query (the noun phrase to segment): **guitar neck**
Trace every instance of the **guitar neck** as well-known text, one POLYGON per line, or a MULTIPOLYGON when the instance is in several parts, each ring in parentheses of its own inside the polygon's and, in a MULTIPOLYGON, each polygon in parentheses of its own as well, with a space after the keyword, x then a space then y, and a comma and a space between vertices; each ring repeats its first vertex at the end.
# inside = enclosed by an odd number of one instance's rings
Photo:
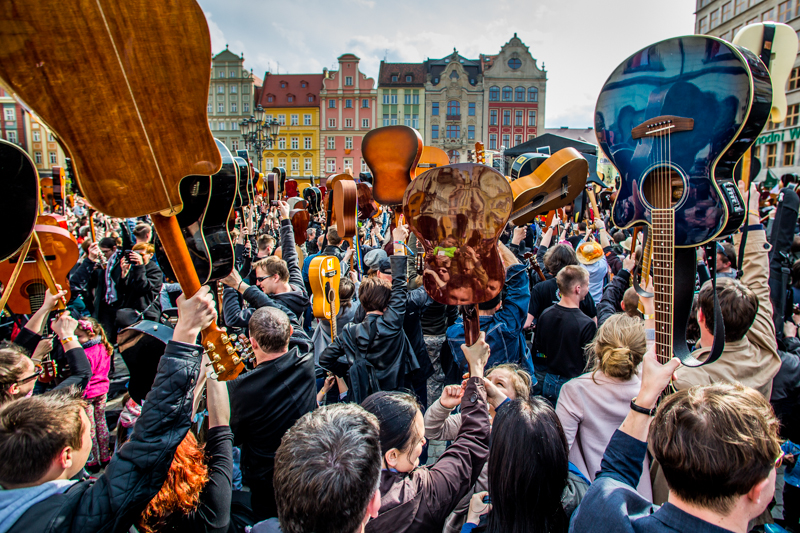
POLYGON ((653 209, 652 216, 653 278, 655 301, 655 322, 656 356, 661 364, 665 364, 672 358, 673 348, 673 300, 674 276, 674 209, 653 209))

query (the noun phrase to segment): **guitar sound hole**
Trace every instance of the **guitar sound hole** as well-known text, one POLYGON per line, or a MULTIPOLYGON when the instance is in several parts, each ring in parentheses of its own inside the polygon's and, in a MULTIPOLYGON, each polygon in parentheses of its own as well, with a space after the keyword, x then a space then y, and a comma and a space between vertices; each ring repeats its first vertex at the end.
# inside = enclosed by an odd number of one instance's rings
POLYGON ((43 305, 45 293, 48 289, 46 284, 34 282, 28 285, 25 290, 29 299, 32 313, 35 313, 43 305))
POLYGON ((644 179, 643 190, 645 200, 655 209, 665 209, 674 207, 682 198, 684 191, 684 184, 681 175, 673 169, 661 167, 652 170, 644 179))

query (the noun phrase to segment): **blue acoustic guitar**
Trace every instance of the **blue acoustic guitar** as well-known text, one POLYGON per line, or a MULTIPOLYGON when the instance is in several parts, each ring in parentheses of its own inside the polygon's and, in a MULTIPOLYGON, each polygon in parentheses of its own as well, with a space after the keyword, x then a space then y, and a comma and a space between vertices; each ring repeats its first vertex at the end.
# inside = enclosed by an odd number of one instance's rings
POLYGON ((621 181, 612 212, 613 224, 624 228, 643 223, 653 225, 654 210, 667 210, 658 218, 668 218, 674 247, 693 247, 736 231, 746 216, 746 208, 732 178, 735 165, 763 128, 770 113, 772 92, 769 74, 763 63, 750 51, 713 37, 697 35, 670 39, 648 46, 623 62, 606 81, 596 104, 595 123, 599 145, 620 173, 621 181))
MULTIPOLYGON (((623 62, 606 81, 598 99, 595 116, 596 133, 600 146, 620 174, 618 193, 612 209, 612 221, 619 227, 647 224, 651 227, 653 256, 652 261, 656 314, 656 355, 663 364, 676 354, 687 366, 697 366, 700 362, 693 359, 686 348, 685 327, 691 305, 695 272, 695 257, 692 248, 736 231, 747 216, 746 206, 733 180, 734 165, 750 147, 766 123, 772 103, 771 81, 766 67, 754 53, 717 38, 697 35, 670 39, 648 46, 623 62)), ((724 330, 717 329, 715 339, 724 337, 724 330)))

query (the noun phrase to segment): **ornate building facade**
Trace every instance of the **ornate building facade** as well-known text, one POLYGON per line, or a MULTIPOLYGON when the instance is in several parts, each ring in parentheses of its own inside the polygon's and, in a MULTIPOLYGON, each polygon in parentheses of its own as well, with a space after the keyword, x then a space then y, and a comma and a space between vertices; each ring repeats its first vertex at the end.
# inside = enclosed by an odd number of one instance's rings
POLYGON ((264 152, 263 168, 268 172, 275 167, 282 167, 286 169, 288 177, 309 179, 320 174, 320 128, 319 111, 320 93, 323 78, 322 74, 274 74, 266 73, 258 102, 265 109, 265 121, 277 120, 280 124, 280 133, 275 145, 264 152))
POLYGON ((483 122, 486 126, 486 148, 497 151, 501 147, 510 148, 532 139, 543 132, 546 85, 546 71, 538 67, 527 46, 515 34, 512 39, 502 47, 500 53, 493 56, 481 55, 481 65, 483 74, 484 94, 483 107, 484 111, 483 122))
POLYGON ((483 138, 483 111, 484 101, 483 94, 484 86, 480 60, 473 60, 461 57, 455 49, 451 55, 439 60, 428 60, 424 63, 426 71, 425 96, 426 123, 423 137, 428 145, 439 147, 446 151, 450 157, 451 163, 467 162, 467 150, 474 149, 475 142, 483 138))
MULTIPOLYGON (((425 129, 425 92, 426 72, 423 63, 387 63, 382 61, 380 67, 378 93, 378 123, 374 127, 394 125, 406 125, 414 128, 424 135, 425 129)), ((423 140, 428 144, 428 137, 423 140)))
POLYGON ((346 167, 352 168, 354 175, 369 171, 361 153, 361 142, 366 132, 375 127, 377 118, 377 90, 374 79, 368 77, 359 70, 359 58, 353 54, 344 54, 338 58, 339 66, 338 71, 323 70, 322 88, 320 92, 320 162, 322 175, 329 175, 343 172, 346 167))
POLYGON ((210 84, 207 114, 209 125, 214 136, 221 141, 233 152, 239 149, 244 149, 239 124, 243 120, 250 117, 253 112, 254 92, 254 86, 260 83, 251 71, 245 70, 243 64, 243 55, 238 56, 230 51, 226 49, 212 58, 212 76, 210 84))

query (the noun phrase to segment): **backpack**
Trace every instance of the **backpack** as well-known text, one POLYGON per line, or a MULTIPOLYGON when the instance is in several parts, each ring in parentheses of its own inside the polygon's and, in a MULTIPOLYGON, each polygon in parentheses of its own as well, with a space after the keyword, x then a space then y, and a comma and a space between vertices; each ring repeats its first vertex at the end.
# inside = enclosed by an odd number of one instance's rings
MULTIPOLYGON (((358 351, 358 347, 356 342, 356 352, 354 355, 353 360, 348 371, 348 376, 350 384, 350 389, 348 393, 348 401, 361 404, 369 395, 381 391, 375 367, 358 351)), ((367 353, 371 348, 377 333, 377 321, 372 321, 370 328, 370 335, 367 353)))

